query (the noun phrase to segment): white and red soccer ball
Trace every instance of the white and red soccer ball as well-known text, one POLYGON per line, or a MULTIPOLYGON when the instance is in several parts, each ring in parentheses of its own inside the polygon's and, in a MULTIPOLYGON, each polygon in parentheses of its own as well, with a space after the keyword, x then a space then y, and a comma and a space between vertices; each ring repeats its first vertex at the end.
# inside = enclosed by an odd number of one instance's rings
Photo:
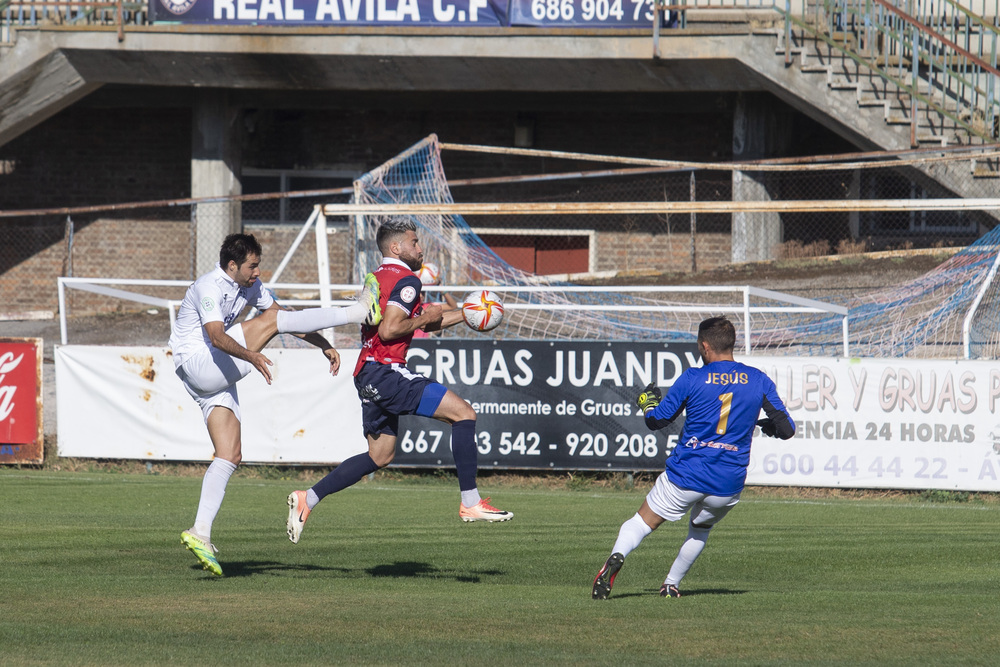
POLYGON ((462 306, 462 313, 465 323, 474 330, 481 332, 493 330, 502 322, 504 314, 504 305, 497 294, 489 290, 477 290, 467 295, 462 306))
POLYGON ((431 263, 424 263, 417 272, 417 275, 423 285, 435 285, 439 284, 441 277, 441 273, 438 265, 431 263))

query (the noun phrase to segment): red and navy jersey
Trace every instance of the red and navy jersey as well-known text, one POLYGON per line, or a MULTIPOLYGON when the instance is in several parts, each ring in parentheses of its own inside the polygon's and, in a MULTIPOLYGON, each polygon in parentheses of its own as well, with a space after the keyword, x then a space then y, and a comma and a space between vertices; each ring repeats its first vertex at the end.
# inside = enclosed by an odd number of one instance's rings
MULTIPOLYGON (((420 313, 422 283, 415 273, 399 260, 387 258, 373 273, 380 285, 380 300, 379 305, 384 315, 389 308, 401 308, 410 319, 420 313)), ((410 334, 389 342, 383 341, 378 334, 378 327, 362 325, 361 332, 362 346, 354 373, 355 377, 365 362, 374 361, 384 364, 405 364, 407 351, 414 335, 410 334)))

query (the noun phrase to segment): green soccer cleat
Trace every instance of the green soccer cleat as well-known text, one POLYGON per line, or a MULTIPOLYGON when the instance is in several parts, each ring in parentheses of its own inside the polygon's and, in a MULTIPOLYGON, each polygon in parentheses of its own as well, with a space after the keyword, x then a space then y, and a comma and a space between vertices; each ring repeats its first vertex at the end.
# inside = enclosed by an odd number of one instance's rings
POLYGON ((208 571, 217 576, 223 576, 223 572, 221 567, 215 556, 218 551, 213 545, 194 533, 186 530, 181 533, 181 541, 184 546, 193 553, 201 564, 203 569, 208 571))
POLYGON ((382 312, 380 306, 380 285, 373 273, 369 273, 365 276, 364 285, 358 301, 367 307, 368 313, 363 323, 369 326, 376 326, 381 322, 382 316, 382 312))

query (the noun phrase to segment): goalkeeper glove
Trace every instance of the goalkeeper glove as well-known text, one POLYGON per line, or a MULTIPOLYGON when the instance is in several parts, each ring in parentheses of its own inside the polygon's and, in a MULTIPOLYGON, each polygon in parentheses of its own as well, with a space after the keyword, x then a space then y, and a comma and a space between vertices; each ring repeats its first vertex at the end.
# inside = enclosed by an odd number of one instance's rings
POLYGON ((657 406, 662 399, 662 395, 659 389, 654 383, 650 383, 636 399, 637 405, 644 415, 657 406))
POLYGON ((762 433, 766 436, 771 437, 776 437, 777 433, 776 430, 776 426, 773 420, 769 418, 758 420, 757 424, 761 429, 762 433))

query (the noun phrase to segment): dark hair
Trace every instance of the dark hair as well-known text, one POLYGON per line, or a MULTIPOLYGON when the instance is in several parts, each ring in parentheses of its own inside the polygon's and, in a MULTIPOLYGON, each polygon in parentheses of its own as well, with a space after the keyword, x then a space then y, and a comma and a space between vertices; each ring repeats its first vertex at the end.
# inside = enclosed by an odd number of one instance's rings
POLYGON ((393 218, 381 224, 376 234, 376 240, 377 246, 383 255, 388 254, 389 247, 393 241, 400 236, 411 231, 415 232, 417 228, 415 223, 411 219, 399 217, 401 218, 393 218))
POLYGON ((220 250, 220 257, 219 255, 220 267, 224 270, 227 268, 229 261, 235 261, 238 267, 243 265, 246 261, 249 255, 256 255, 260 257, 262 253, 262 247, 253 234, 247 234, 238 233, 228 235, 224 240, 220 250))
POLYGON ((731 352, 734 348, 736 340, 736 333, 734 325, 725 317, 712 317, 701 322, 698 329, 698 340, 706 342, 713 351, 717 353, 731 352))

